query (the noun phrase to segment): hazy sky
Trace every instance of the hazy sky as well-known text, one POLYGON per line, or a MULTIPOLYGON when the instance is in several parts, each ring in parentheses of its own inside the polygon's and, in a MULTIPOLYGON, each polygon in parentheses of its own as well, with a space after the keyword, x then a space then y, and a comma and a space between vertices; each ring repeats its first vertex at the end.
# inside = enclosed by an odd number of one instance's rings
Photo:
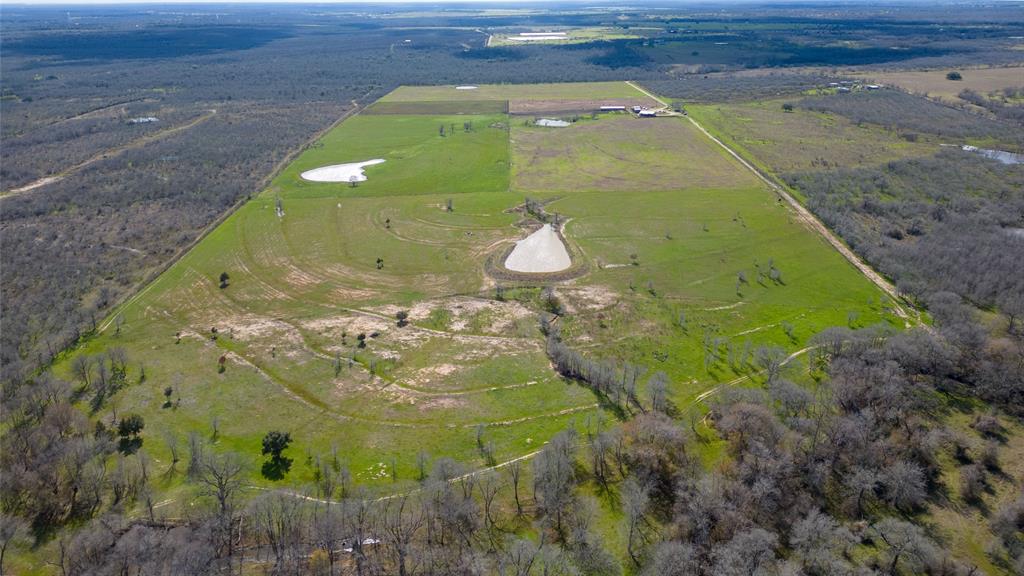
MULTIPOLYGON (((416 3, 440 5, 457 3, 462 4, 485 4, 515 5, 530 4, 547 7, 551 7, 552 3, 539 0, 106 0, 100 1, 88 0, 0 0, 0 5, 57 5, 98 6, 114 4, 279 4, 283 3, 296 4, 407 4, 416 3)), ((557 4, 576 3, 597 6, 614 4, 631 8, 642 8, 644 4, 634 4, 612 0, 557 0, 557 4)), ((758 0, 724 0, 727 3, 744 3, 753 2, 758 0)), ((703 0, 675 0, 675 3, 682 4, 699 2, 703 0)), ((716 3, 722 3, 723 0, 712 0, 716 3)), ((798 2, 802 0, 787 0, 798 2)))
MULTIPOLYGON (((104 0, 99 2, 91 0, 0 0, 0 5, 88 5, 97 6, 115 4, 261 4, 265 3, 274 4, 286 3, 297 4, 398 4, 421 3, 438 4, 467 3, 478 4, 482 3, 511 5, 522 4, 541 4, 550 6, 550 3, 533 0, 104 0)), ((585 3, 591 5, 600 5, 606 2, 588 0, 559 0, 559 3, 585 3)), ((687 0, 683 0, 678 3, 687 3, 687 0)))

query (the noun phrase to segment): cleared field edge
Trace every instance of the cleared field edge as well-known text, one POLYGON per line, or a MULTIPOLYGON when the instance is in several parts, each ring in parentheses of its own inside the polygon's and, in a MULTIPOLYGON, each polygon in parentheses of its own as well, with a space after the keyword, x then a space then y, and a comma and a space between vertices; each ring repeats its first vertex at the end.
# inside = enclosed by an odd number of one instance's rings
MULTIPOLYGON (((349 118, 359 114, 361 110, 360 101, 373 93, 372 89, 359 98, 351 101, 352 107, 333 122, 314 134, 301 146, 287 153, 261 181, 256 190, 239 199, 209 224, 189 243, 180 249, 169 259, 146 274, 124 297, 120 302, 111 307, 110 312, 98 325, 93 335, 101 334, 129 307, 157 284, 166 273, 180 263, 182 259, 198 247, 203 240, 225 223, 242 207, 259 196, 309 147, 349 118)), ((55 362, 81 345, 81 341, 74 344, 56 356, 55 362)))

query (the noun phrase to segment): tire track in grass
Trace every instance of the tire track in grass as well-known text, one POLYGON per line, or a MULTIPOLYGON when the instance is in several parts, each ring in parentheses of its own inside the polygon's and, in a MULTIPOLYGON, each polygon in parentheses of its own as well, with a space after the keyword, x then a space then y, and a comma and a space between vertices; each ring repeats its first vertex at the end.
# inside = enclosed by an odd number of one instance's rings
POLYGON ((482 422, 473 422, 461 424, 430 424, 415 422, 403 422, 391 420, 373 419, 339 412, 332 410, 324 403, 318 400, 312 400, 252 361, 235 351, 226 351, 224 355, 244 366, 250 367, 263 378, 281 389, 287 397, 302 404, 315 411, 337 420, 358 422, 395 428, 426 429, 475 428, 479 426, 508 426, 539 419, 557 417, 597 407, 597 403, 567 408, 551 413, 537 414, 520 418, 500 421, 482 422))
MULTIPOLYGON (((510 466, 515 463, 530 460, 543 451, 544 447, 509 460, 490 466, 465 473, 447 480, 448 485, 473 477, 510 466)), ((279 492, 298 499, 328 505, 341 505, 342 501, 314 497, 294 490, 284 489, 279 492)), ((423 492, 427 488, 423 486, 406 491, 377 497, 371 501, 377 503, 399 498, 406 497, 423 492)), ((246 488, 262 491, 272 491, 276 489, 260 486, 250 485, 246 488)))
MULTIPOLYGON (((539 384, 535 381, 501 386, 494 386, 482 388, 458 389, 449 391, 439 390, 432 390, 408 384, 398 379, 386 378, 379 374, 372 374, 365 362, 351 357, 347 357, 356 365, 365 372, 385 383, 377 390, 383 390, 391 386, 414 393, 426 396, 463 396, 530 387, 539 384)), ((272 320, 282 323, 295 331, 302 343, 303 347, 316 358, 329 361, 333 363, 342 357, 327 353, 310 342, 305 330, 283 318, 273 318, 272 320)), ((483 336, 450 332, 443 332, 451 337, 455 336, 468 339, 479 338, 492 338, 492 336, 483 336)), ((523 342, 532 342, 532 340, 523 338, 523 342)), ((503 337, 511 339, 513 337, 503 337)))
MULTIPOLYGON (((452 483, 495 470, 507 467, 515 463, 530 460, 543 451, 544 447, 509 460, 490 466, 471 471, 451 479, 447 482, 452 483)), ((696 396, 688 405, 693 406, 703 402, 720 391, 724 387, 736 385, 756 374, 761 374, 763 370, 750 374, 744 375, 716 386, 696 396)), ((290 490, 284 490, 283 493, 304 500, 324 504, 340 504, 340 501, 318 498, 290 490)), ((383 496, 376 498, 373 502, 379 502, 412 495, 424 491, 423 486, 412 490, 383 496)), ((792 353, 782 361, 782 365, 786 365, 797 358, 817 347, 809 346, 792 353)), ((256 486, 249 486, 249 488, 265 491, 273 490, 269 488, 256 486)), ((595 403, 592 407, 599 407, 595 403)))

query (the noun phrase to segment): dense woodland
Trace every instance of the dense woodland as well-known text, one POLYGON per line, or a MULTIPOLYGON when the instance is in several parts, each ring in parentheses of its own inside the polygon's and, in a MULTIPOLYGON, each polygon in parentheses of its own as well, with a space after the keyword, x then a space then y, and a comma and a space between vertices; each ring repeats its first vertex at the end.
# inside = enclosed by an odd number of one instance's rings
POLYGON ((1024 237, 1017 232, 1024 221, 1024 166, 1004 164, 961 149, 950 149, 932 157, 895 161, 877 169, 846 169, 785 175, 786 182, 807 195, 810 207, 872 264, 895 280, 901 292, 927 306, 942 329, 949 329, 952 341, 973 342, 974 351, 957 365, 964 371, 958 381, 975 386, 981 396, 1019 414, 1024 404, 1024 349, 1021 338, 1024 309, 1024 237), (1007 323, 998 322, 991 341, 982 325, 970 320, 972 315, 958 303, 961 298, 979 308, 998 310, 1007 317, 1007 323))
MULTIPOLYGON (((974 414, 974 396, 1019 416, 1024 402, 1024 236, 1024 171, 959 150, 867 169, 783 175, 833 229, 930 312, 936 327, 907 331, 831 329, 815 337, 815 389, 792 384, 776 350, 759 350, 751 366, 763 388, 725 391, 712 401, 706 427, 665 400, 665 383, 655 372, 637 393, 638 369, 572 351, 547 324, 549 354, 562 375, 603 395, 620 421, 585 421, 555 437, 536 458, 468 476, 463 464, 423 454, 420 485, 384 499, 353 483, 342 454, 316 454, 314 482, 265 493, 248 488, 240 458, 217 447, 209 429, 161 437, 111 402, 118 390, 146 379, 137 361, 116 348, 76 360, 72 382, 39 370, 240 200, 257 191, 281 160, 342 114, 372 101, 398 84, 635 79, 672 98, 720 100, 795 94, 827 78, 816 74, 756 76, 706 72, 749 65, 728 55, 681 69, 665 64, 665 51, 700 58, 688 43, 718 38, 678 39, 695 20, 665 14, 652 40, 486 51, 478 27, 561 23, 601 25, 617 21, 606 15, 390 18, 371 13, 328 13, 329 25, 313 31, 302 26, 325 15, 276 8, 230 11, 227 23, 201 12, 184 22, 179 14, 98 11, 76 22, 64 11, 4 10, 1 179, 4 192, 102 156, 54 183, 0 200, 3 434, 0 439, 0 571, 10 550, 47 545, 55 571, 64 574, 224 574, 260 565, 275 574, 614 574, 687 575, 978 574, 919 520, 929 507, 947 504, 951 493, 980 510, 988 483, 1004 473, 1005 431, 998 412, 974 414), (168 518, 153 499, 158 480, 185 477, 197 503, 185 517, 168 518), (597 525, 597 496, 617 502, 628 559, 613 556, 597 525), (709 469, 700 464, 701 449, 718 437, 727 441, 726 464, 709 469), (145 452, 154 442, 170 446, 173 462, 154 463, 145 452), (953 413, 973 414, 969 433, 946 425, 953 413), (944 481, 939 461, 954 460, 958 482, 944 481), (157 115, 160 123, 131 125, 128 118, 157 115), (160 132, 209 116, 186 130, 160 137, 160 132)), ((765 30, 745 26, 756 14, 735 19, 697 13, 721 35, 726 25, 744 29, 745 51, 762 39, 792 51, 805 24, 817 42, 843 41, 871 29, 877 45, 898 34, 928 48, 895 65, 1007 59, 1000 46, 1022 26, 999 8, 971 11, 951 33, 943 12, 893 9, 883 18, 868 13, 824 25, 812 7, 804 15, 769 10, 765 30)), ((804 99, 801 105, 896 129, 1021 143, 1016 113, 985 104, 991 115, 947 116, 946 108, 902 93, 804 99)), ((1024 573, 1024 495, 984 513, 997 543, 984 553, 1006 573, 1024 573)), ((804 64, 832 54, 811 51, 756 65, 804 64)), ((279 458, 289 442, 269 436, 270 459, 279 458)))

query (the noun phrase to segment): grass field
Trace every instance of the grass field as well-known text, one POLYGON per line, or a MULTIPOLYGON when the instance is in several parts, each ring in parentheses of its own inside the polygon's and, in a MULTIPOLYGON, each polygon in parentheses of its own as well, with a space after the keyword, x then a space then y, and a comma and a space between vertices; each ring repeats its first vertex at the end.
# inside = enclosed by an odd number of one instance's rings
POLYGON ((566 128, 537 127, 530 123, 514 122, 512 130, 512 178, 514 190, 524 192, 610 191, 617 192, 739 187, 755 185, 755 177, 728 157, 722 149, 700 134, 683 118, 638 119, 630 115, 612 115, 593 120, 583 119, 566 128))
POLYGON ((269 192, 285 196, 394 195, 503 191, 508 188, 507 123, 504 115, 457 115, 453 116, 395 115, 382 116, 360 115, 348 120, 314 144, 274 180, 269 192), (303 171, 327 165, 363 161, 382 157, 387 162, 366 168, 367 180, 354 188, 348 183, 329 184, 308 182, 299 177, 303 171), (469 132, 464 128, 467 123, 472 124, 469 132))
POLYGON ((948 102, 961 104, 965 103, 957 96, 962 90, 969 89, 984 95, 1010 87, 1024 87, 1024 67, 1003 67, 956 69, 962 75, 962 80, 953 81, 946 78, 946 74, 954 69, 887 71, 874 71, 862 72, 854 74, 875 83, 896 86, 915 93, 922 93, 934 98, 938 98, 948 102))
MULTIPOLYGON (((495 299, 496 282, 485 274, 484 261, 524 235, 516 207, 527 193, 566 217, 565 236, 586 261, 589 273, 554 288, 567 311, 562 324, 567 342, 594 357, 632 362, 670 375, 672 399, 679 407, 691 406, 694 396, 724 382, 758 381, 748 353, 763 343, 798 352, 815 332, 829 326, 896 322, 882 293, 809 229, 771 192, 678 117, 639 121, 623 115, 586 121, 561 130, 529 129, 501 114, 441 116, 382 114, 351 117, 308 149, 263 192, 233 214, 182 259, 118 311, 119 319, 72 354, 90 354, 118 346, 129 354, 131 384, 97 414, 137 412, 145 418, 144 446, 160 467, 169 466, 168 436, 183 444, 186 430, 217 431, 215 449, 235 450, 251 461, 251 483, 267 487, 279 481, 261 474, 260 438, 271 429, 290 431, 295 443, 286 454, 295 460, 284 482, 309 481, 317 459, 340 455, 357 481, 387 490, 415 481, 417 452, 456 458, 474 469, 533 452, 558 430, 603 411, 591 391, 552 373, 537 324, 543 305, 539 285, 516 285, 495 299), (313 167, 374 158, 387 160, 366 170, 368 180, 356 186, 302 182, 298 174, 313 167), (705 341, 713 338, 721 358, 708 362, 705 341), (484 457, 476 438, 480 426, 492 457, 484 457), (395 313, 408 310, 410 325, 398 327, 395 313), (775 281, 763 276, 771 267, 782 273, 775 281), (227 287, 217 285, 224 272, 230 276, 227 287)), ((496 99, 578 97, 580 85, 486 87, 496 99)), ((188 501, 181 475, 168 474, 162 497, 188 501)), ((432 97, 444 88, 401 88, 384 101, 432 97)), ((627 84, 587 85, 612 96, 634 91, 627 84)), ((56 370, 71 378, 69 357, 56 370)))
POLYGON ((508 102, 503 100, 459 100, 455 101, 379 101, 367 107, 361 114, 366 115, 389 114, 412 115, 424 115, 503 114, 508 112, 508 102))
POLYGON ((838 166, 849 167, 875 166, 899 158, 928 156, 938 151, 940 142, 938 138, 922 134, 913 143, 882 127, 865 125, 859 126, 842 117, 797 109, 791 112, 783 110, 783 99, 756 102, 687 106, 689 114, 726 141, 733 149, 744 153, 771 173, 782 173, 795 171, 824 170, 838 166))

